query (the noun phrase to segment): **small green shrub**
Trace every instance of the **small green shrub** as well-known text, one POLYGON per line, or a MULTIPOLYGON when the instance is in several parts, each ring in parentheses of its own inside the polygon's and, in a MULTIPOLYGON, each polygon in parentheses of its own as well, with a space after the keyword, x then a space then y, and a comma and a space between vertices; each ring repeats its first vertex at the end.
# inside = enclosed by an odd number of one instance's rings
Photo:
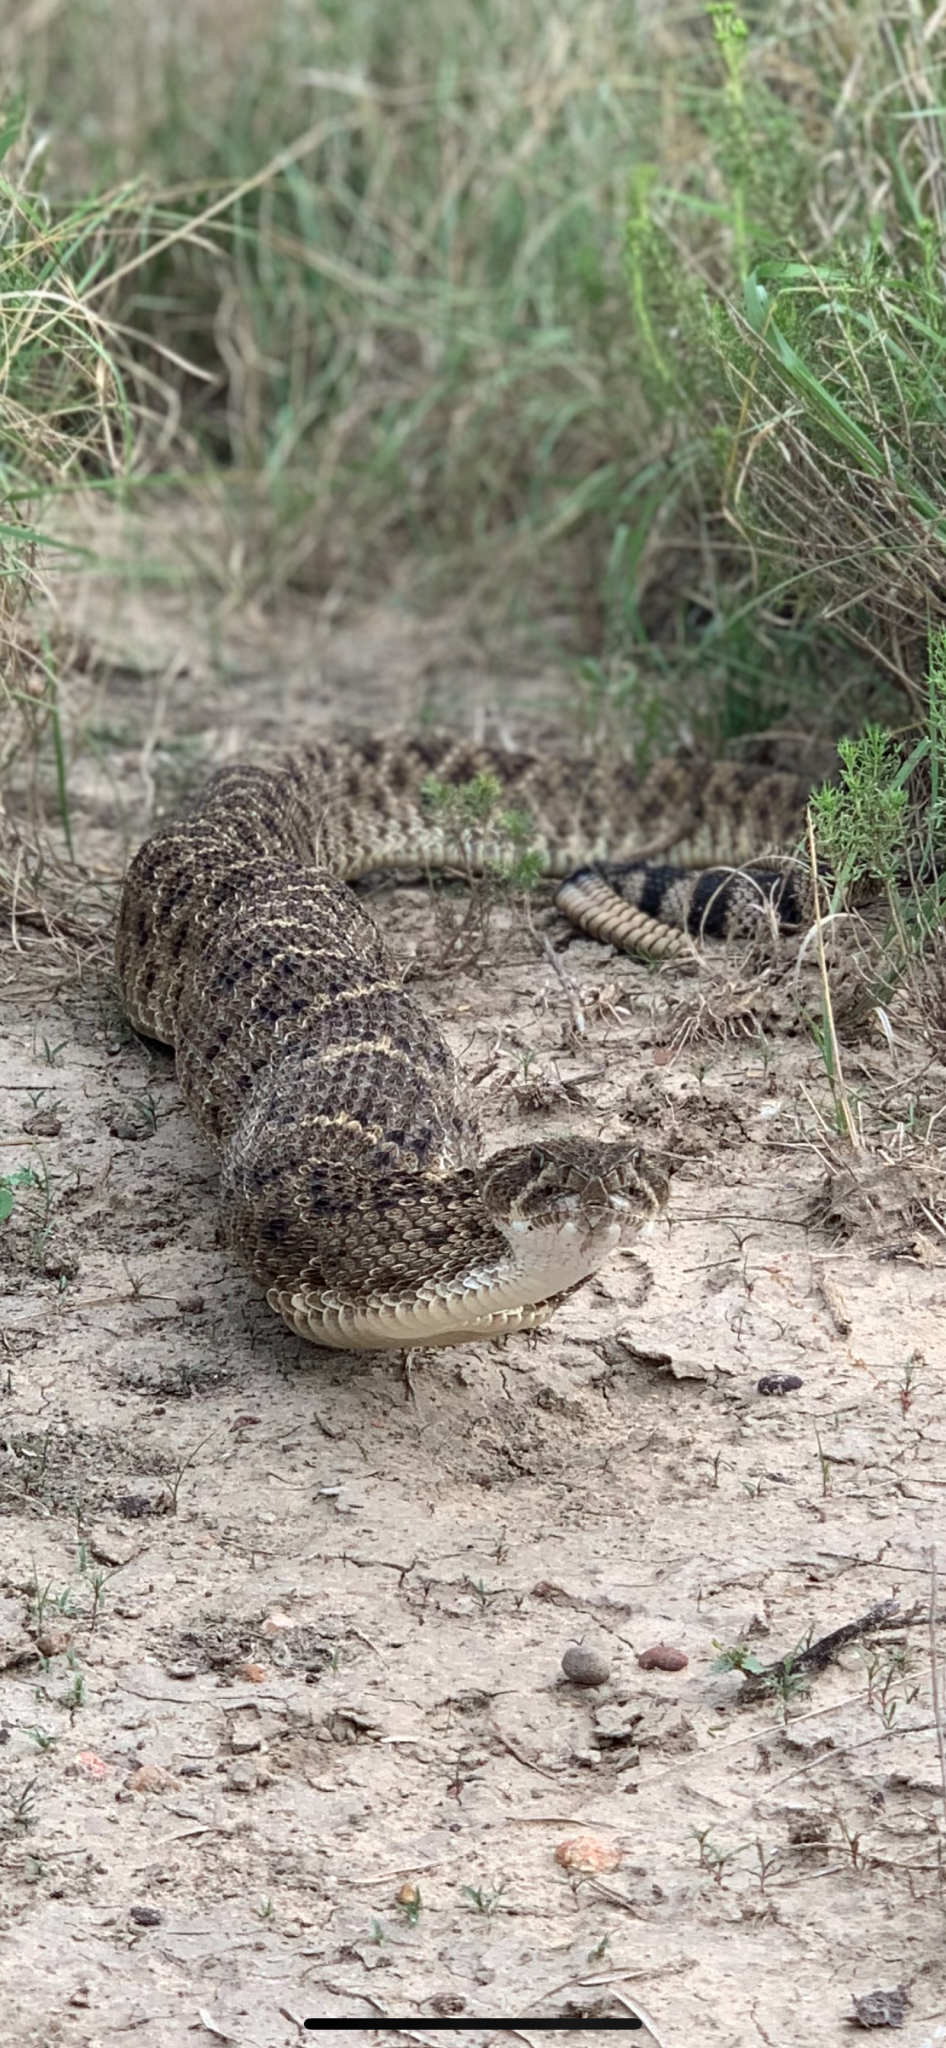
POLYGON ((13 1212, 17 1193, 20 1189, 37 1185, 37 1177, 29 1167, 20 1167, 0 1175, 0 1223, 8 1221, 13 1212))

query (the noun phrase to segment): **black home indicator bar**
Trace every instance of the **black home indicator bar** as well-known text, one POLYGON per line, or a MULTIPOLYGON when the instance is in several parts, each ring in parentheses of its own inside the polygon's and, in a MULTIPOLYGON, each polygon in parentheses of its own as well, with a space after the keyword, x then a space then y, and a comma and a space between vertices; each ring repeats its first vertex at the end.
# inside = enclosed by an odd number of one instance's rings
POLYGON ((531 2017, 526 2015, 429 2018, 414 2014, 406 2016, 378 2018, 306 2018, 303 2023, 305 2029, 313 2032, 344 2031, 383 2032, 387 2030, 421 2029, 427 2032, 472 2032, 515 2029, 520 2032, 555 2031, 640 2031, 644 2022, 638 2016, 593 2018, 586 2016, 531 2017))

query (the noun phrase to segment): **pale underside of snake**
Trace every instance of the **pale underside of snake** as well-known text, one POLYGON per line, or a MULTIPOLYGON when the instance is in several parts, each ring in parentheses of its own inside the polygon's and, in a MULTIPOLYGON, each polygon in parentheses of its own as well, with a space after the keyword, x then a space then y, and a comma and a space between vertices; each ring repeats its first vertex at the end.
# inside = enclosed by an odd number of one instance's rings
MULTIPOLYGON (((556 1136, 482 1157, 480 1136, 449 1047, 437 1024, 410 994, 377 924, 348 884, 377 869, 450 866, 457 848, 424 794, 427 778, 458 787, 487 772, 527 817, 546 873, 561 880, 556 902, 574 924, 615 945, 659 957, 694 948, 689 933, 747 931, 762 914, 790 926, 799 916, 791 868, 757 865, 767 849, 793 844, 803 825, 807 786, 793 775, 663 761, 640 783, 628 767, 509 753, 440 736, 395 739, 309 746, 263 764, 229 767, 210 778, 191 811, 147 838, 128 870, 119 911, 115 956, 126 1010, 135 1028, 174 1047, 182 1093, 197 1125, 219 1152, 226 1235, 291 1328, 316 1344, 357 1350, 457 1343, 535 1327, 592 1274, 621 1240, 659 1212, 669 1194, 665 1173, 631 1142, 556 1136)), ((470 864, 491 857, 488 834, 465 849, 470 864)))

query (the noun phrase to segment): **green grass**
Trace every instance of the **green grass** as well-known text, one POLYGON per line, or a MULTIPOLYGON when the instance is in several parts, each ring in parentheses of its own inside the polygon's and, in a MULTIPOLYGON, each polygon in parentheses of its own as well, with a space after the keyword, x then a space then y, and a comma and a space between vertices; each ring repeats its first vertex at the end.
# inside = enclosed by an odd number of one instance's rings
POLYGON ((869 723, 861 735, 840 740, 838 782, 813 794, 811 812, 818 849, 830 867, 839 901, 865 884, 886 890, 896 920, 904 884, 912 885, 913 918, 921 937, 941 924, 943 916, 943 856, 946 845, 946 628, 940 628, 930 637, 924 728, 913 741, 869 723))
POLYGON ((55 217, 34 190, 24 134, 24 108, 13 106, 0 126, 0 745, 0 775, 20 753, 34 753, 48 736, 52 742, 64 833, 70 843, 65 762, 56 691, 56 666, 48 636, 36 636, 27 609, 63 548, 43 524, 54 502, 74 499, 95 488, 111 488, 134 468, 143 410, 133 402, 134 372, 107 316, 95 303, 97 281, 124 224, 122 195, 63 207, 55 217))
POLYGON ((0 887, 27 921, 45 916, 52 901, 49 864, 37 845, 44 815, 57 813, 64 853, 75 864, 69 780, 76 735, 60 691, 76 652, 70 632, 58 625, 55 604, 45 603, 41 619, 32 608, 49 598, 61 568, 97 568, 83 535, 91 497, 118 499, 154 472, 177 400, 160 344, 133 327, 121 277, 136 274, 142 252, 160 234, 192 234, 189 216, 146 206, 135 184, 53 201, 41 189, 38 147, 22 100, 0 114, 0 787, 16 772, 31 813, 29 830, 0 837, 0 887), (38 793, 40 780, 48 784, 49 804, 38 793))
MULTIPOLYGON (((767 615, 790 635, 817 618, 895 679, 921 713, 928 629, 946 619, 946 512, 941 489, 946 419, 946 307, 944 303, 942 179, 946 148, 942 53, 937 39, 926 43, 920 13, 836 2, 830 11, 800 6, 787 13, 780 55, 794 64, 794 87, 779 79, 778 39, 749 34, 731 6, 711 8, 725 69, 724 89, 697 114, 714 142, 715 203, 655 176, 631 213, 627 259, 642 359, 655 412, 675 410, 701 443, 704 499, 742 557, 743 610, 732 582, 711 630, 767 615), (693 205, 707 213, 702 250, 693 234, 693 205), (673 359, 662 342, 669 328, 680 338, 673 359)), ((769 11, 746 10, 755 24, 769 11)))
POLYGON ((29 1167, 18 1167, 0 1175, 0 1224, 7 1221, 13 1213, 17 1194, 20 1189, 34 1185, 37 1179, 29 1167))
POLYGON ((624 373, 622 246, 626 173, 640 92, 602 86, 615 57, 629 80, 635 51, 626 25, 615 43, 610 15, 571 6, 550 22, 538 5, 441 7, 428 0, 352 9, 244 8, 233 46, 206 56, 199 25, 180 13, 147 81, 129 53, 143 42, 143 15, 117 31, 113 105, 105 113, 98 61, 102 10, 79 0, 45 41, 42 79, 35 50, 23 54, 41 104, 70 104, 80 136, 92 106, 101 109, 79 176, 84 180, 141 172, 199 218, 235 184, 244 188, 197 244, 173 245, 147 264, 127 316, 215 374, 205 392, 183 380, 188 416, 208 455, 227 464, 231 491, 257 529, 254 573, 264 588, 289 576, 318 580, 389 572, 406 555, 425 555, 436 578, 495 573, 495 542, 517 537, 503 595, 541 574, 537 536, 561 542, 640 489, 616 475, 614 423, 631 455, 634 401, 624 373))
POLYGON ((176 0, 156 19, 143 0, 72 0, 43 26, 11 31, 11 64, 49 141, 41 175, 60 260, 86 297, 82 349, 94 347, 94 314, 107 309, 130 371, 109 374, 97 414, 75 413, 85 436, 96 418, 112 475, 159 449, 164 469, 203 470, 241 543, 216 569, 222 591, 268 596, 289 580, 319 590, 394 587, 427 599, 460 588, 480 618, 568 617, 579 709, 600 684, 635 747, 691 735, 714 746, 778 723, 830 733, 890 714, 890 682, 919 696, 928 624, 946 616, 941 495, 946 394, 942 263, 943 81, 939 44, 906 1, 854 0, 650 9, 583 0, 371 0, 306 7, 293 0, 176 0))

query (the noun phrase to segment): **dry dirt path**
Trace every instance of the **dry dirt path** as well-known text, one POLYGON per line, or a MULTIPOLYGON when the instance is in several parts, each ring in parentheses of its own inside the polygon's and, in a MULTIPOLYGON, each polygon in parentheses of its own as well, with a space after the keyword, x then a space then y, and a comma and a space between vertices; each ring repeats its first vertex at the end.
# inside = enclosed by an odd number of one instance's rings
MULTIPOLYGON (((945 1813, 932 1716, 928 1624, 931 1544, 946 1568, 946 1245, 921 1239, 888 1258, 811 1220, 824 1183, 825 1075, 810 1035, 697 1039, 673 1049, 694 985, 576 941, 551 965, 519 918, 499 917, 487 956, 444 974, 429 969, 442 935, 426 890, 383 890, 374 906, 465 1062, 493 1140, 555 1128, 638 1134, 677 1163, 670 1218, 570 1304, 542 1337, 426 1354, 408 1387, 398 1362, 315 1352, 275 1321, 217 1241, 213 1165, 182 1113, 171 1061, 122 1030, 105 946, 57 948, 26 928, 3 952, 2 1172, 33 1168, 2 1231, 0 1530, 0 1999, 6 2041, 289 2048, 312 2013, 373 2015, 544 2011, 619 1993, 666 2048, 841 2047, 855 1996, 905 1984, 911 1999, 899 2040, 919 2048, 946 2022, 945 1813), (766 1662, 892 1598, 912 1621, 851 1644, 805 1693, 743 1705, 738 1673, 713 1673, 714 1645, 741 1646, 766 1662), (602 1652, 611 1674, 597 1691, 567 1684, 559 1660, 573 1642, 602 1652), (609 1851, 598 1874, 555 1860, 560 1844, 590 1833, 609 1851), (641 1669, 639 1654, 661 1641, 687 1653, 684 1670, 641 1669), (766 1373, 799 1377, 781 1399, 757 1391, 766 1373)), ((341 722, 385 725, 430 714, 495 730, 554 732, 563 679, 535 662, 498 679, 449 623, 422 627, 381 609, 335 628, 299 602, 272 621, 236 625, 215 664, 170 598, 137 599, 131 613, 75 616, 97 654, 123 658, 89 684, 71 786, 78 859, 115 875, 151 804, 238 747, 341 722)), ((915 1054, 864 1050, 864 1085, 893 1089, 915 1054)))

